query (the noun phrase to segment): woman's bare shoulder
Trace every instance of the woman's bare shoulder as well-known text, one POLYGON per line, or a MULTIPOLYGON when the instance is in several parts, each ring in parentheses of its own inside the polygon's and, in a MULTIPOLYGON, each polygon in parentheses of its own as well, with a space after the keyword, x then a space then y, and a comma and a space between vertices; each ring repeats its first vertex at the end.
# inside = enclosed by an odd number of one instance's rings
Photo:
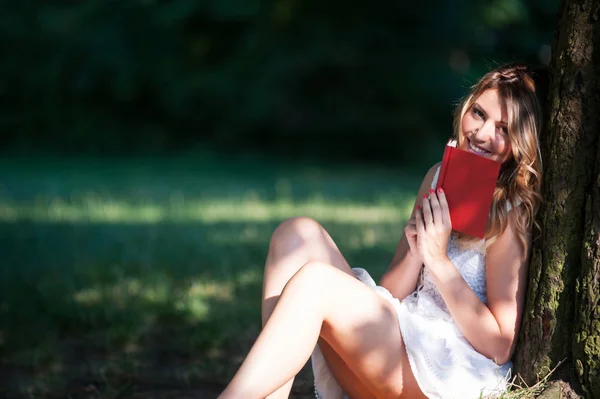
POLYGON ((433 181, 436 176, 438 169, 442 162, 438 162, 431 167, 426 174, 423 179, 419 188, 413 208, 413 212, 411 214, 411 218, 414 214, 414 208, 418 203, 419 199, 424 195, 428 193, 432 186, 433 181))
POLYGON ((438 162, 431 167, 426 174, 421 184, 420 191, 419 189, 419 194, 422 194, 428 192, 431 187, 434 180, 441 164, 441 162, 438 162))
POLYGON ((442 162, 440 161, 432 166, 427 173, 427 175, 431 174, 435 174, 440 166, 442 162))

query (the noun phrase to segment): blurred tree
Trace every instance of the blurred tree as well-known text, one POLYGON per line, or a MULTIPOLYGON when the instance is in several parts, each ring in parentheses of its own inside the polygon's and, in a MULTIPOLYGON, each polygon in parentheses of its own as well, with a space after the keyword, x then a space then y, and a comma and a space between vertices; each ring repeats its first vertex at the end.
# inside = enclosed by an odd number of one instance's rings
POLYGON ((558 25, 550 71, 550 82, 548 123, 542 138, 543 163, 545 168, 543 196, 545 201, 540 213, 541 237, 534 242, 527 305, 515 362, 517 371, 530 383, 547 373, 549 368, 566 358, 565 371, 574 370, 588 398, 600 398, 600 95, 600 3, 596 0, 564 0, 558 25))
POLYGON ((352 3, 335 0, 324 2, 313 0, 133 0, 125 2, 110 0, 84 0, 76 2, 29 0, 18 2, 3 2, 0 17, 0 144, 5 148, 43 149, 74 152, 121 153, 132 151, 157 151, 208 146, 227 151, 251 150, 282 154, 406 161, 434 152, 439 157, 439 143, 450 135, 452 106, 466 91, 465 86, 495 64, 506 61, 545 62, 558 0, 433 1, 404 3, 390 0, 352 3))

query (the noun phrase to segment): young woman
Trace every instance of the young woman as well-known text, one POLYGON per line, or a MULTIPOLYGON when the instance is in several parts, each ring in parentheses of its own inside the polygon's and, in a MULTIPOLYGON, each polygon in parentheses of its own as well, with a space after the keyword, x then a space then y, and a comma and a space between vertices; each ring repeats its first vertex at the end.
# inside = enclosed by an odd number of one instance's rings
POLYGON ((541 167, 538 138, 540 112, 533 79, 523 65, 501 67, 485 75, 456 110, 453 136, 460 148, 502 163, 485 237, 482 241, 453 232, 444 191, 434 191, 440 164, 432 166, 423 180, 414 208, 389 269, 377 287, 365 269, 351 269, 328 233, 314 220, 302 217, 286 220, 273 232, 265 267, 263 291, 263 329, 240 368, 220 398, 288 398, 294 376, 311 356, 315 380, 315 393, 318 398, 477 398, 497 395, 505 391, 523 308, 532 225, 540 202, 541 167))

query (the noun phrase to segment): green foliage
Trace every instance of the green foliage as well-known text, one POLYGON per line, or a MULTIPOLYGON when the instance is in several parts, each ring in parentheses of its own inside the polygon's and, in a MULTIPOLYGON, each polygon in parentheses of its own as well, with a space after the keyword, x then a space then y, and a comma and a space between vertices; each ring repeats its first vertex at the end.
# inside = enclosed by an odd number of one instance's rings
POLYGON ((449 136, 452 105, 463 94, 467 84, 497 62, 514 61, 538 62, 540 47, 551 42, 558 0, 498 0, 488 4, 472 0, 403 3, 389 0, 361 3, 284 0, 263 1, 255 0, 160 1, 156 0, 52 2, 33 0, 21 2, 3 2, 0 18, 0 41, 4 56, 0 58, 0 126, 4 148, 45 149, 92 152, 156 151, 210 146, 228 150, 256 149, 334 157, 353 157, 409 160, 428 153, 423 142, 435 145, 449 136))

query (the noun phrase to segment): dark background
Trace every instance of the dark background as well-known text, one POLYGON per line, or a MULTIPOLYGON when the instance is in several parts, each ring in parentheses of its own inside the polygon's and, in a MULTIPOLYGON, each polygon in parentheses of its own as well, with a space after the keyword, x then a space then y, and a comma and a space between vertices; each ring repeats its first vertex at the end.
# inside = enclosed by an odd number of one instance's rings
MULTIPOLYGON (((456 103, 483 74, 498 64, 516 61, 548 65, 559 0, 316 1, 312 0, 77 0, 0 0, 0 398, 215 398, 233 376, 260 330, 263 270, 272 232, 286 218, 302 215, 314 218, 329 232, 350 265, 366 268, 377 281, 388 267, 426 170, 441 158, 444 142, 452 133, 452 114, 456 103)), ((306 367, 295 381, 292 398, 313 398, 312 373, 306 367)))
POLYGON ((548 63, 559 0, 439 0, 408 2, 383 0, 366 2, 295 0, 264 1, 256 0, 127 0, 45 1, 47 0, 2 1, 0 16, 0 149, 4 154, 131 155, 210 152, 225 155, 256 153, 271 156, 386 162, 407 165, 426 157, 428 162, 439 155, 438 147, 450 134, 453 107, 477 78, 499 63, 518 61, 543 65, 548 63))

